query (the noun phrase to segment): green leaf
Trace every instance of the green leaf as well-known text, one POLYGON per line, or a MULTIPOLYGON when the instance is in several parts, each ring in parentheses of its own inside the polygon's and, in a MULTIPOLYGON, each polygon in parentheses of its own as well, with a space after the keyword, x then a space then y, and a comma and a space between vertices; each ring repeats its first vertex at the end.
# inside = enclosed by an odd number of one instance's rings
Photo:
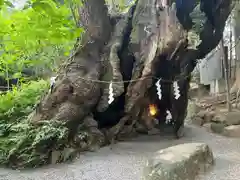
POLYGON ((5 0, 4 3, 9 7, 14 8, 14 5, 9 1, 5 0))
MULTIPOLYGON (((55 65, 60 63, 63 59, 61 58, 68 55, 72 48, 76 38, 80 36, 85 31, 81 28, 76 28, 75 22, 71 17, 71 12, 67 4, 60 4, 56 3, 51 0, 33 0, 27 4, 32 4, 34 8, 26 8, 22 10, 12 9, 10 13, 3 1, 0 1, 4 7, 0 12, 0 24, 1 28, 0 31, 1 52, 0 59, 0 71, 4 73, 7 71, 15 73, 26 67, 33 67, 39 70, 40 72, 46 69, 56 69, 55 65)), ((21 75, 15 74, 16 78, 21 75)))
POLYGON ((14 73, 12 77, 15 78, 20 78, 22 76, 21 72, 17 72, 19 73, 14 73))
POLYGON ((69 56, 70 54, 69 50, 68 52, 67 50, 64 54, 65 56, 69 56))
POLYGON ((56 7, 56 3, 55 3, 51 0, 39 0, 35 2, 32 4, 32 7, 36 10, 41 10, 46 11, 51 14, 55 13, 56 9, 57 9, 56 7))
POLYGON ((4 0, 0 0, 0 7, 3 6, 4 2, 4 0))

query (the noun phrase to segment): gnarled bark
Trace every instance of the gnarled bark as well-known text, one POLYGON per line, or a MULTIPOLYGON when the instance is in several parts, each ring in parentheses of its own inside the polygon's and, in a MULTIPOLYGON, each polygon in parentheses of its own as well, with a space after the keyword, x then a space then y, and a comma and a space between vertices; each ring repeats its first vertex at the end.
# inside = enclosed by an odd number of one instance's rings
MULTIPOLYGON (((79 10, 81 17, 80 22, 85 28, 86 32, 82 44, 73 56, 68 60, 59 73, 57 79, 53 92, 46 95, 38 106, 31 120, 37 127, 43 120, 64 122, 71 132, 69 141, 72 141, 79 126, 84 127, 88 127, 87 131, 93 138, 92 144, 97 141, 104 145, 103 136, 99 126, 111 127, 107 131, 106 135, 109 140, 114 139, 117 134, 123 130, 126 125, 132 129, 136 123, 144 123, 141 118, 148 107, 149 103, 157 104, 158 108, 171 110, 175 123, 174 127, 176 135, 179 136, 179 129, 181 129, 186 113, 190 74, 194 68, 197 60, 202 58, 218 45, 222 35, 226 20, 230 12, 231 0, 223 0, 218 7, 216 13, 216 27, 211 27, 210 22, 205 22, 203 30, 200 35, 201 43, 196 49, 189 49, 186 33, 182 28, 175 15, 175 9, 171 7, 161 8, 161 0, 138 0, 127 15, 114 20, 110 18, 103 0, 85 0, 79 10), (166 89, 163 100, 159 101, 155 91, 155 83, 161 77, 163 81, 162 88, 166 89), (113 81, 114 96, 115 100, 112 104, 108 105, 108 87, 110 81, 113 81), (178 100, 174 99, 172 84, 177 79, 181 92, 181 96, 178 100), (130 82, 124 82, 130 80, 130 82)), ((166 118, 161 116, 157 118, 166 118)))

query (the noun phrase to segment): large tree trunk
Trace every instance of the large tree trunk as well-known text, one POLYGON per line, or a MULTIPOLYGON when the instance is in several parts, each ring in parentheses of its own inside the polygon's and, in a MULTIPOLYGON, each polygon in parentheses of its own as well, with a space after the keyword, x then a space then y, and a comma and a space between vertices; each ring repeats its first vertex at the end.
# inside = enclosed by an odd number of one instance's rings
MULTIPOLYGON (((43 120, 61 122, 69 129, 68 146, 74 146, 81 150, 88 150, 97 144, 101 146, 112 140, 116 139, 117 135, 125 130, 128 132, 138 129, 140 125, 144 127, 148 130, 155 126, 153 119, 158 119, 160 124, 165 123, 167 109, 172 113, 172 124, 176 137, 180 137, 187 109, 190 75, 196 64, 197 59, 201 59, 208 53, 217 46, 222 36, 226 20, 231 10, 231 0, 223 0, 217 8, 216 13, 216 27, 212 28, 208 21, 204 23, 204 27, 200 35, 201 43, 196 49, 189 49, 186 33, 182 28, 178 21, 174 7, 161 7, 161 0, 138 0, 134 6, 130 9, 128 14, 120 17, 109 17, 104 0, 85 0, 79 10, 81 17, 80 21, 86 32, 80 46, 75 53, 62 67, 57 77, 55 85, 52 92, 45 95, 31 118, 31 122, 36 126, 41 126, 43 120), (150 104, 156 105, 158 109, 158 114, 154 117, 149 116, 148 109, 150 104), (174 98, 173 82, 177 81, 181 95, 179 99, 174 98), (156 91, 155 84, 161 78, 162 99, 160 101, 156 91), (115 100, 109 105, 108 103, 109 87, 111 80, 115 100), (83 138, 83 134, 87 134, 87 138, 83 138)), ((53 151, 50 148, 48 152, 53 151)))

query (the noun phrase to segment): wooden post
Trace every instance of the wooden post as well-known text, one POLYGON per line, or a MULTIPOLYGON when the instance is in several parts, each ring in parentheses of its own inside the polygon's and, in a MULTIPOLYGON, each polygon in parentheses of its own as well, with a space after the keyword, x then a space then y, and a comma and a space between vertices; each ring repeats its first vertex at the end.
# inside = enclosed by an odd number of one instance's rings
POLYGON ((228 48, 225 46, 224 45, 223 40, 221 40, 221 45, 223 52, 223 60, 224 72, 224 76, 225 80, 226 88, 227 106, 227 107, 229 113, 232 109, 230 99, 230 94, 229 79, 229 74, 228 59, 228 48))
POLYGON ((229 65, 229 78, 232 78, 232 66, 233 62, 232 64, 233 59, 232 54, 232 31, 230 31, 230 40, 229 45, 230 43, 229 54, 229 60, 230 58, 229 65))

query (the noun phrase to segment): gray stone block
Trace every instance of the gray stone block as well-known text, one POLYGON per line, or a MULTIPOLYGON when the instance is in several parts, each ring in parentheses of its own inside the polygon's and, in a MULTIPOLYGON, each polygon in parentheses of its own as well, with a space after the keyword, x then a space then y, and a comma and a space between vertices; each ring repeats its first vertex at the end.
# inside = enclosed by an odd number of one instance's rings
POLYGON ((143 180, 194 180, 198 174, 207 171, 214 163, 213 154, 209 146, 203 143, 185 143, 187 144, 182 144, 170 147, 159 151, 151 158, 147 161, 147 165, 144 169, 143 180))

